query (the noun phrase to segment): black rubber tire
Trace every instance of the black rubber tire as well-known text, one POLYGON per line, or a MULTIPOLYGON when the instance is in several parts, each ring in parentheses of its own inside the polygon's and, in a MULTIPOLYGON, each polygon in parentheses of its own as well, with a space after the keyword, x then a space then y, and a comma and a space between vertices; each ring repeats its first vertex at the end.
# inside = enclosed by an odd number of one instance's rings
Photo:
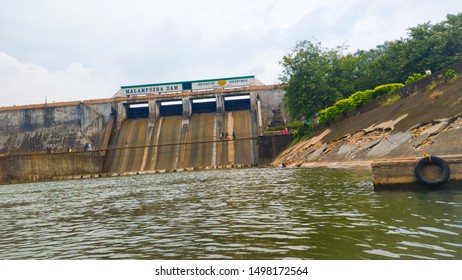
POLYGON ((430 160, 430 157, 425 157, 420 160, 417 164, 416 168, 415 169, 415 175, 419 181, 427 185, 432 186, 438 186, 448 181, 450 174, 450 170, 448 164, 442 159, 438 157, 433 156, 432 155, 430 160), (442 174, 439 179, 434 180, 430 180, 424 177, 423 172, 424 167, 428 164, 434 164, 439 166, 442 170, 442 174))

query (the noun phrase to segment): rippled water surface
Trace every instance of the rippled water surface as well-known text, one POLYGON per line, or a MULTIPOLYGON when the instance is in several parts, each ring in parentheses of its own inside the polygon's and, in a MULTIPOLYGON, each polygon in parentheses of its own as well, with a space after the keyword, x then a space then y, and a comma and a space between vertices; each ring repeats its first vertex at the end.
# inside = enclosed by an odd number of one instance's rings
POLYGON ((462 192, 373 192, 370 171, 358 169, 272 169, 268 168, 206 171, 85 180, 0 186, 0 259, 294 259, 462 259, 462 192))

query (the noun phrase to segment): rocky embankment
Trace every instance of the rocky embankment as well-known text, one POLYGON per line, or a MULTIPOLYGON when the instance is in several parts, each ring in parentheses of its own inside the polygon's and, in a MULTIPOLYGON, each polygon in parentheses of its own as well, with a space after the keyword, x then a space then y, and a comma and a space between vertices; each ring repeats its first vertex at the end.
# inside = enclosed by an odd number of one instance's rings
POLYGON ((395 105, 381 106, 368 112, 359 114, 337 122, 321 130, 312 138, 294 145, 279 155, 273 162, 272 166, 318 166, 341 165, 368 165, 372 160, 399 158, 411 158, 420 157, 425 153, 437 156, 462 154, 462 78, 456 81, 439 84, 429 78, 420 90, 413 87, 405 87, 400 90, 403 96, 395 105))

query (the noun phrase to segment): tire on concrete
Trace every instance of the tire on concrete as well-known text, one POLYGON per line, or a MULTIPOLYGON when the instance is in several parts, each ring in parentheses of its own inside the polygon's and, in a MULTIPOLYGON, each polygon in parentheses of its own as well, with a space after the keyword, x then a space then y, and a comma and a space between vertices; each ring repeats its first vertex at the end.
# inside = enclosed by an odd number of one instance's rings
POLYGON ((449 180, 450 170, 448 164, 442 159, 438 157, 432 156, 428 156, 430 157, 425 157, 420 160, 417 164, 415 170, 415 175, 419 181, 420 182, 427 185, 432 186, 438 186, 444 183, 449 180), (442 171, 442 175, 434 181, 424 177, 423 171, 424 167, 429 164, 432 164, 436 165, 440 167, 442 171))

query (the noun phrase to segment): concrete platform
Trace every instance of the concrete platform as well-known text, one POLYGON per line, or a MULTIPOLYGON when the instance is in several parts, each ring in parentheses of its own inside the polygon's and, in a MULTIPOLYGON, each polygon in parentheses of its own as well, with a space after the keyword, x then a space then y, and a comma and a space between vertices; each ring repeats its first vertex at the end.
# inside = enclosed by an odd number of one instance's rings
MULTIPOLYGON (((391 190, 422 190, 426 191, 441 190, 462 190, 462 155, 455 155, 453 156, 437 156, 446 162, 450 170, 449 179, 440 185, 436 186, 432 186, 419 181, 415 174, 417 164, 422 157, 418 158, 401 158, 376 161, 372 162, 371 166, 373 177, 374 191, 391 190)), ((427 164, 423 170, 423 176, 428 179, 433 180, 442 176, 442 168, 435 164, 427 164)))

